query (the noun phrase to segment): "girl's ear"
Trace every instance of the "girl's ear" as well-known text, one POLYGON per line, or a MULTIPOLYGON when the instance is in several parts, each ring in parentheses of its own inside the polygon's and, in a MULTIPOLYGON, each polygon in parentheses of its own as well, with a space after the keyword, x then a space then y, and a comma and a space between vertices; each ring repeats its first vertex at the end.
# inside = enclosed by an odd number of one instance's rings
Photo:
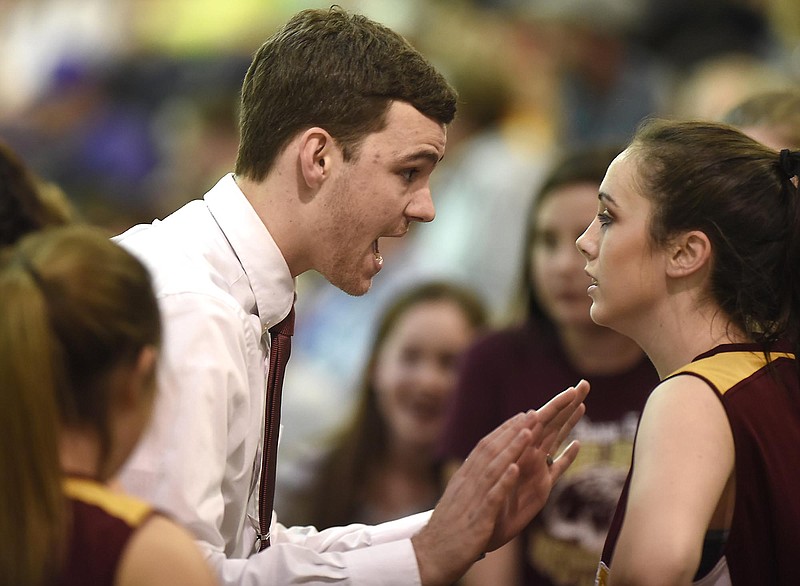
POLYGON ((710 241, 704 232, 697 230, 692 230, 672 240, 669 246, 670 253, 667 262, 667 274, 671 277, 685 277, 696 273, 710 264, 712 248, 710 241))
POLYGON ((313 189, 318 187, 330 176, 334 152, 337 148, 336 144, 331 135, 323 129, 318 127, 312 127, 302 134, 299 141, 299 165, 302 176, 307 186, 313 189))
POLYGON ((142 400, 152 401, 156 380, 156 369, 158 352, 155 346, 150 345, 143 347, 124 381, 118 397, 120 407, 127 408, 138 408, 142 400))

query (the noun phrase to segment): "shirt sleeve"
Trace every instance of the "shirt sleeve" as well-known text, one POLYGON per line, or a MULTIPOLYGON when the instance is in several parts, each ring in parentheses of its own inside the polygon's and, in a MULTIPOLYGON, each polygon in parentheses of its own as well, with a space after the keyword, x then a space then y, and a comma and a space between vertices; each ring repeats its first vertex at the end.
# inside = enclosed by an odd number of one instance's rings
POLYGON ((381 586, 417 586, 421 584, 415 555, 410 537, 424 526, 430 515, 430 511, 376 526, 355 524, 344 527, 336 527, 317 532, 313 527, 298 527, 286 528, 279 524, 273 524, 272 535, 273 544, 269 548, 246 559, 238 560, 225 559, 221 553, 206 552, 224 586, 251 586, 273 584, 332 584, 351 586, 367 584, 381 586))

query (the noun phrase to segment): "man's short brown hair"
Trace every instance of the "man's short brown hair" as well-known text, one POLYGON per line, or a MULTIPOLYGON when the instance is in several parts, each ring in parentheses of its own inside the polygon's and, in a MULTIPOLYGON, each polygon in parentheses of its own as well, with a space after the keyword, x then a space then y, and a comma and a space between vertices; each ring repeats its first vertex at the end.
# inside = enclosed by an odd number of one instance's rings
POLYGON ((236 173, 257 181, 266 177, 278 155, 292 137, 307 128, 318 126, 328 131, 341 147, 346 161, 356 155, 358 147, 365 135, 383 129, 389 105, 395 100, 409 103, 423 114, 445 125, 453 120, 456 108, 456 92, 436 69, 402 37, 390 29, 361 15, 350 14, 337 6, 326 10, 305 10, 298 13, 256 52, 243 84, 240 122, 241 140, 235 169, 236 173))

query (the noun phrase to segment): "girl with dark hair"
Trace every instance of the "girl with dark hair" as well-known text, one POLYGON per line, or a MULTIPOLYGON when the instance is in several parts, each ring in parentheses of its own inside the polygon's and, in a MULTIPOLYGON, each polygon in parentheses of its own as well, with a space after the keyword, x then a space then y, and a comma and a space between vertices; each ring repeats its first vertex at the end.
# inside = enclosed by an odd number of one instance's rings
POLYGON ((138 500, 113 491, 106 485, 130 454, 149 419, 155 395, 155 367, 160 339, 160 318, 147 269, 98 230, 76 226, 46 230, 23 238, 16 247, 4 250, 0 264, 0 425, 4 436, 0 444, 0 575, 4 584, 27 585, 126 585, 213 584, 212 574, 188 534, 138 500))
POLYGON ((633 340, 593 323, 589 315, 590 302, 585 293, 589 282, 574 243, 595 213, 598 187, 609 164, 622 148, 614 146, 592 146, 564 153, 541 186, 528 216, 522 267, 521 296, 526 315, 523 323, 483 337, 466 353, 444 438, 443 453, 456 465, 486 432, 515 412, 544 402, 553 389, 588 379, 593 389, 586 400, 586 414, 571 436, 583 445, 575 464, 556 485, 544 509, 517 541, 476 564, 463 580, 464 585, 502 584, 548 586, 593 583, 598 558, 630 461, 635 426, 649 390, 657 383, 656 371, 633 340))
POLYGON ((600 188, 598 214, 577 242, 591 279, 592 319, 633 338, 653 361, 661 380, 649 397, 638 428, 632 466, 603 552, 598 584, 800 584, 800 498, 800 383, 797 360, 800 320, 800 209, 796 176, 800 168, 800 152, 774 151, 730 127, 711 123, 652 121, 642 125, 628 148, 611 164, 600 188))
POLYGON ((32 172, 12 149, 0 140, 0 246, 11 245, 27 233, 51 227, 65 225, 77 219, 76 214, 66 196, 56 185, 44 182, 32 172))

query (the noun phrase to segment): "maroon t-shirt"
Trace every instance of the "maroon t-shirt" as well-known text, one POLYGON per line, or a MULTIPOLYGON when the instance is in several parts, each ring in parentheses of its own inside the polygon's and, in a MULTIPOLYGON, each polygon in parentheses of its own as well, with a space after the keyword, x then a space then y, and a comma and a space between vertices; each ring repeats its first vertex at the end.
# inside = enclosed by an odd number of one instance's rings
POLYGON ((516 413, 541 406, 559 392, 585 378, 591 383, 591 391, 586 400, 586 415, 573 432, 571 439, 581 439, 582 447, 578 458, 556 486, 545 508, 521 535, 523 547, 522 572, 525 585, 558 586, 569 584, 593 584, 600 553, 629 467, 633 440, 639 416, 650 390, 658 383, 657 373, 646 356, 630 370, 611 376, 597 376, 579 372, 569 363, 554 334, 529 322, 525 326, 489 334, 473 345, 465 355, 439 453, 446 459, 463 459, 483 436, 516 413))

